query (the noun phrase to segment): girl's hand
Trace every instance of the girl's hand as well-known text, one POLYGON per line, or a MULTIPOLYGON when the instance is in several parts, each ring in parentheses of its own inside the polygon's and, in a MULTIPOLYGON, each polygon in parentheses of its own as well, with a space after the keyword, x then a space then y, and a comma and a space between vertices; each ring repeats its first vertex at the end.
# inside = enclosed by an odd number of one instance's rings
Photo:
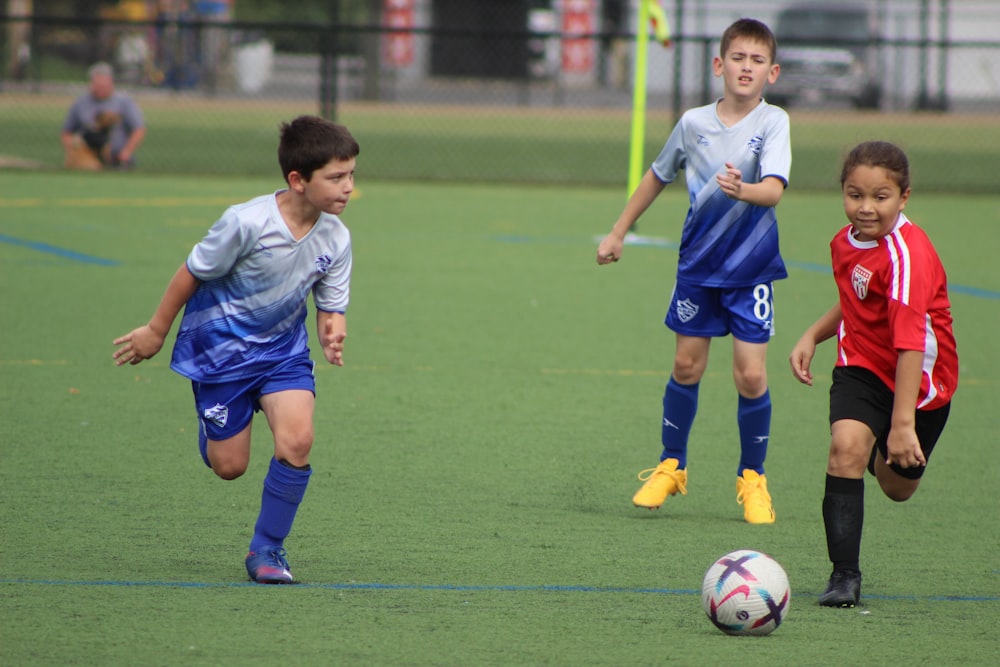
POLYGON ((887 447, 888 453, 887 464, 895 463, 903 468, 911 468, 921 466, 926 466, 926 459, 923 453, 914 428, 891 428, 887 441, 887 447))
POLYGON ((809 386, 813 385, 813 376, 810 369, 811 363, 815 353, 816 346, 811 339, 804 337, 798 341, 790 355, 789 360, 793 374, 798 381, 809 386))

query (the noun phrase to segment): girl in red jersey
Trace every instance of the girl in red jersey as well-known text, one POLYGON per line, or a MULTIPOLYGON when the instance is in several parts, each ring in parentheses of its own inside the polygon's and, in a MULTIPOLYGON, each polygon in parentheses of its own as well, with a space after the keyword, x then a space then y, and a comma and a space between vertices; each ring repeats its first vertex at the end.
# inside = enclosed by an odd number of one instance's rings
POLYGON ((832 264, 840 301, 805 331, 789 356, 793 374, 802 383, 812 386, 810 365, 818 344, 837 335, 838 346, 830 397, 831 439, 822 511, 833 572, 819 604, 834 607, 854 607, 860 599, 861 575, 859 563, 863 517, 865 468, 875 475, 884 494, 894 501, 906 501, 916 491, 932 451, 946 423, 958 376, 958 362, 944 268, 927 235, 902 213, 910 194, 909 166, 905 152, 891 143, 875 141, 859 144, 848 154, 840 174, 845 212, 850 224, 840 230, 831 242, 832 264))

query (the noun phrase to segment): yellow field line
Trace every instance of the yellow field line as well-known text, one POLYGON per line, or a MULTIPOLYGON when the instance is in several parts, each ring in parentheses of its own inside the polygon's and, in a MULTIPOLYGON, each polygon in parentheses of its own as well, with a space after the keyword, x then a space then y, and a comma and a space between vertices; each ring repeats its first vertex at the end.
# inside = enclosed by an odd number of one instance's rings
POLYGON ((202 197, 180 198, 102 198, 73 198, 44 200, 40 198, 10 199, 0 199, 0 207, 9 208, 15 207, 28 208, 44 206, 49 207, 148 207, 152 206, 161 207, 193 206, 200 205, 228 205, 234 202, 232 197, 202 197))

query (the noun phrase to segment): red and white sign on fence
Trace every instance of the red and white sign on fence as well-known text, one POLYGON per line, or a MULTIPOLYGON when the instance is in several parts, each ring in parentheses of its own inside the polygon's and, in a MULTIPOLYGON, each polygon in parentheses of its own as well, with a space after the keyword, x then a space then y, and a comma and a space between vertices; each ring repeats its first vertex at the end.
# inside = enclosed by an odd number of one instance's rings
POLYGON ((593 71, 595 64, 595 47, 593 39, 588 38, 574 37, 574 35, 588 35, 594 32, 595 24, 596 0, 562 0, 561 10, 562 22, 562 33, 569 36, 562 40, 561 51, 562 72, 573 74, 585 74, 593 71))
MULTIPOLYGON (((386 64, 396 67, 405 67, 411 65, 414 61, 414 35, 410 32, 391 32, 383 34, 383 53, 386 64)), ((384 21, 386 26, 395 30, 413 28, 415 21, 415 8, 416 0, 384 0, 383 11, 384 21)))

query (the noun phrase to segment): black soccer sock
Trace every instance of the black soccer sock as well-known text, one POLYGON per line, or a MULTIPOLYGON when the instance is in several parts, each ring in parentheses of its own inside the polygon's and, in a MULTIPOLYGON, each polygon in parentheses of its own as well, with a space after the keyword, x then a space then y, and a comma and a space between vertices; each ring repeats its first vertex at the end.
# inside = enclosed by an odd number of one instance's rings
POLYGON ((823 500, 822 509, 827 540, 828 554, 835 570, 851 570, 860 571, 859 563, 864 511, 864 479, 851 479, 835 477, 828 474, 826 478, 825 495, 823 500))

